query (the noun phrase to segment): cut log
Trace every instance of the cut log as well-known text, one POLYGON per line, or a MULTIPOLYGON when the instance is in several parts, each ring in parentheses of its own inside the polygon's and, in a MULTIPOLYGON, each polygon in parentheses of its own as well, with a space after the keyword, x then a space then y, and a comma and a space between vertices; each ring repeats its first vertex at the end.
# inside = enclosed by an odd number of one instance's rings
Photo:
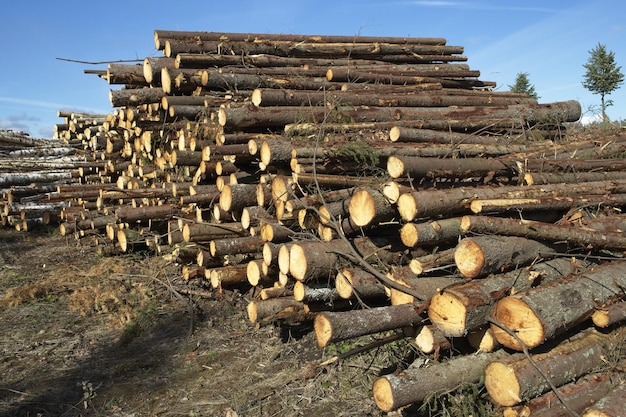
POLYGON ((412 221, 417 218, 440 215, 461 213, 468 210, 471 202, 476 199, 534 198, 553 196, 558 197, 580 195, 601 195, 626 193, 626 183, 621 180, 612 181, 577 183, 565 188, 560 184, 553 184, 523 187, 515 186, 489 187, 459 188, 440 190, 430 190, 414 191, 400 195, 396 205, 401 218, 407 221, 412 221))
POLYGON ((403 244, 410 248, 425 245, 434 245, 453 240, 458 238, 461 233, 461 218, 450 218, 448 219, 435 220, 425 223, 407 223, 403 225, 400 232, 400 236, 403 244))
POLYGON ((416 179, 425 178, 457 178, 484 177, 489 175, 513 177, 516 173, 514 168, 497 159, 481 158, 460 158, 456 159, 444 158, 430 158, 390 156, 387 160, 387 171, 393 179, 405 176, 416 179))
POLYGON ((313 319, 310 315, 308 307, 303 303, 288 297, 283 297, 279 298, 272 298, 265 300, 259 300, 251 301, 247 307, 247 312, 250 322, 262 324, 278 320, 291 320, 295 322, 307 321, 313 319))
POLYGON ((335 278, 335 285, 338 295, 345 299, 352 299, 357 297, 362 300, 369 300, 387 297, 387 293, 383 284, 372 274, 359 268, 342 268, 337 274, 335 278))
POLYGON ((392 305, 395 305, 414 302, 416 298, 421 301, 428 301, 436 293, 449 286, 457 284, 463 281, 462 277, 456 276, 426 277, 419 277, 414 274, 408 266, 393 269, 387 276, 391 280, 401 285, 412 289, 411 294, 401 291, 400 289, 390 288, 390 297, 392 305), (419 296, 411 295, 412 294, 419 294, 419 296))
POLYGON ((543 375, 548 375, 552 384, 557 388, 605 365, 604 359, 610 350, 623 340, 623 331, 610 334, 602 334, 592 328, 578 334, 576 337, 561 343, 549 351, 532 355, 532 360, 541 370, 544 374, 540 373, 526 356, 520 355, 515 355, 492 362, 485 369, 485 386, 492 400, 497 404, 504 406, 512 406, 542 394, 550 390, 550 386, 543 375))
POLYGON ((379 190, 363 188, 356 191, 350 199, 348 209, 352 223, 359 227, 363 227, 385 221, 391 220, 396 214, 395 208, 379 190))
POLYGON ((626 411, 626 405, 624 402, 624 398, 626 398, 626 383, 617 386, 605 396, 597 401, 595 404, 586 409, 582 415, 582 417, 617 417, 625 415, 626 411))
POLYGON ((240 212, 245 207, 257 205, 257 184, 227 184, 222 188, 219 200, 219 204, 222 209, 227 212, 240 212))
POLYGON ((448 336, 458 337, 466 334, 470 331, 486 324, 492 307, 496 301, 510 294, 522 292, 534 286, 558 279, 576 272, 588 266, 586 262, 578 262, 565 258, 557 258, 501 274, 495 274, 479 280, 474 280, 461 284, 449 287, 433 295, 429 305, 428 314, 432 323, 448 336))
POLYGON ((227 255, 261 253, 265 240, 260 236, 247 236, 243 237, 219 239, 211 240, 209 245, 211 256, 218 257, 227 255))
MULTIPOLYGON (((626 287, 626 263, 618 262, 608 262, 579 274, 556 280, 518 294, 508 296, 498 301, 493 309, 492 318, 519 336, 520 341, 531 349, 575 326, 590 317, 596 306, 623 292, 626 287)), ((493 334, 502 345, 515 350, 521 350, 519 343, 507 333, 492 323, 493 334)))
POLYGON ((412 326, 418 325, 424 320, 422 315, 412 304, 405 304, 400 306, 390 306, 340 312, 321 312, 316 315, 314 325, 318 346, 325 347, 331 343, 370 334, 412 326))
POLYGON ((587 249, 626 249, 626 234, 620 231, 612 232, 601 232, 568 225, 558 225, 544 222, 485 216, 464 216, 460 226, 464 233, 471 232, 483 234, 495 234, 507 236, 517 236, 551 242, 565 241, 587 249))
POLYGON ((449 248, 431 254, 413 258, 409 263, 409 267, 413 273, 417 276, 431 272, 431 270, 438 270, 442 267, 449 267, 454 266, 454 258, 455 248, 449 248))
POLYGON ((187 223, 183 226, 182 233, 185 242, 208 242, 214 239, 222 239, 228 237, 238 237, 247 236, 248 232, 238 223, 224 223, 220 224, 202 223, 187 223))
POLYGON ((594 205, 604 205, 608 206, 615 205, 622 205, 626 204, 626 195, 622 194, 612 194, 610 195, 557 197, 518 199, 495 199, 475 200, 471 202, 470 207, 473 213, 480 213, 484 214, 493 213, 501 213, 509 211, 531 210, 554 211, 570 209, 576 207, 594 205))
POLYGON ((303 281, 311 280, 317 278, 327 278, 336 276, 336 264, 339 258, 339 253, 348 251, 347 243, 342 240, 336 240, 326 243, 327 242, 308 241, 298 242, 291 245, 289 256, 289 272, 296 280, 303 281))
POLYGON ((609 303, 606 307, 598 308, 592 315, 592 320, 595 326, 602 328, 608 327, 616 323, 626 320, 626 301, 620 301, 622 302, 609 303))
POLYGON ((302 282, 298 281, 294 284, 293 295, 295 300, 303 302, 308 305, 311 304, 323 304, 326 310, 332 310, 335 304, 340 298, 335 288, 330 287, 328 284, 311 285, 307 285, 302 282))
MULTIPOLYGON (((567 384, 557 388, 557 392, 565 399, 568 408, 580 414, 588 407, 595 403, 611 391, 620 380, 619 375, 614 372, 609 372, 605 373, 596 373, 585 376, 572 383, 567 384)), ((534 398, 521 405, 516 406, 509 408, 511 416, 518 417, 524 416, 543 417, 572 417, 571 413, 559 400, 553 390, 534 398)))
POLYGON ((376 404, 381 410, 388 412, 415 403, 419 403, 432 396, 451 391, 461 384, 468 383, 476 383, 482 378, 485 366, 491 362, 510 355, 503 349, 493 352, 459 357, 425 367, 411 366, 401 373, 386 375, 375 380, 373 384, 373 396, 376 404))
POLYGON ((544 253, 543 257, 554 251, 551 247, 536 241, 524 238, 512 236, 494 236, 477 236, 461 240, 456 248, 454 257, 456 265, 463 276, 471 279, 497 272, 501 272, 529 264, 544 253))

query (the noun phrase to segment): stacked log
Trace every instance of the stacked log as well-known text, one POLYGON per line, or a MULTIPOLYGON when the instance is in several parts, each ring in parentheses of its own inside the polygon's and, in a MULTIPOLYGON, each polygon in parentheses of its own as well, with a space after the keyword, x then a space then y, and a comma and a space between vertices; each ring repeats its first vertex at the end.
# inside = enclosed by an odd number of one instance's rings
MULTIPOLYGON (((384 38, 156 31, 154 44, 165 56, 145 59, 141 65, 112 64, 96 74, 112 85, 122 85, 109 94, 114 111, 106 116, 63 114, 54 136, 80 153, 84 165, 73 166, 63 184, 53 190, 40 188, 22 199, 63 201, 67 206, 59 211, 61 233, 94 240, 101 248, 114 248, 114 252, 141 250, 179 260, 185 285, 218 293, 232 289, 249 291, 248 317, 253 324, 311 322, 320 348, 347 339, 373 335, 409 338, 434 360, 431 367, 412 366, 403 373, 383 376, 373 383, 374 401, 387 412, 453 389, 459 382, 478 383, 489 369, 496 369, 495 386, 505 385, 497 371, 525 355, 566 355, 568 339, 578 332, 590 332, 594 312, 604 327, 619 334, 624 319, 621 253, 626 247, 621 211, 626 193, 623 155, 626 135, 575 142, 567 139, 567 124, 580 118, 580 105, 574 101, 542 104, 524 94, 493 91, 495 83, 479 80, 480 73, 466 65, 462 47, 450 46, 441 38, 384 38), (439 352, 452 346, 452 340, 467 339, 468 345, 448 361, 439 361, 439 352)), ((520 392, 518 404, 499 403, 510 416, 543 392, 520 392)), ((601 372, 592 365, 576 374, 601 372)), ((562 376, 557 384, 568 385, 572 380, 562 376)), ((624 379, 618 371, 611 380, 624 379)))

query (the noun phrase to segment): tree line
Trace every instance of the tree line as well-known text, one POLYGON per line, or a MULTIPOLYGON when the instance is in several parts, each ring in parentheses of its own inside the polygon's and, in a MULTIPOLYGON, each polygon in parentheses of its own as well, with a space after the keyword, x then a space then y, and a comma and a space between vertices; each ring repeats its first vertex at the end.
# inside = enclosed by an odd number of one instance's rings
MULTIPOLYGON (((586 70, 583 78, 582 85, 593 94, 599 94, 601 98, 601 113, 603 122, 608 122, 608 117, 606 113, 606 108, 613 105, 613 100, 606 100, 606 96, 618 89, 622 84, 624 80, 624 75, 621 71, 621 66, 617 65, 614 52, 608 50, 604 44, 599 43, 596 47, 589 51, 589 57, 587 61, 583 66, 586 70)), ((529 79, 529 73, 525 72, 521 72, 516 75, 514 84, 508 86, 512 92, 526 93, 531 97, 536 99, 540 98, 537 93, 534 86, 529 79)))

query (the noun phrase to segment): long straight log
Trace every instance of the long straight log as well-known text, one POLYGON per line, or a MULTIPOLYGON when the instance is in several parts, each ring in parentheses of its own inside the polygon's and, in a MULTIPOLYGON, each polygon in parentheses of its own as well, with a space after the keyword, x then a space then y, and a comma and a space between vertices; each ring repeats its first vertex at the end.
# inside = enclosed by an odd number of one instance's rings
POLYGON ((513 177, 516 173, 515 168, 497 159, 483 158, 460 158, 456 159, 444 158, 430 158, 390 156, 387 160, 387 171, 393 179, 403 176, 407 176, 418 179, 423 178, 455 178, 484 177, 489 175, 513 177))
MULTIPOLYGON (((508 296, 498 301, 492 312, 492 318, 518 335, 521 341, 530 349, 538 346, 544 342, 555 337, 589 318, 597 305, 601 304, 623 292, 626 287, 626 265, 623 261, 605 263, 579 274, 571 275, 559 280, 547 283, 518 294, 508 296)), ((522 350, 519 342, 493 323, 492 330, 496 338, 502 345, 515 350, 522 350)))
POLYGON ((300 106, 258 107, 252 105, 238 108, 220 109, 219 114, 219 121, 222 126, 243 128, 250 127, 273 127, 282 126, 299 121, 316 123, 327 122, 335 122, 337 118, 359 122, 373 122, 424 119, 488 119, 495 121, 502 119, 516 119, 532 125, 548 120, 552 120, 561 122, 576 121, 580 118, 581 111, 580 104, 576 101, 567 101, 548 104, 497 106, 492 107, 480 106, 462 106, 457 108, 439 107, 426 108, 406 107, 368 107, 364 106, 338 107, 329 121, 327 109, 321 108, 304 108, 300 106))
POLYGON ((551 242, 565 241, 584 248, 606 249, 608 248, 626 250, 626 234, 620 231, 613 232, 584 229, 576 226, 564 225, 558 225, 544 222, 487 216, 464 216, 461 223, 461 228, 464 233, 496 234, 508 236, 517 236, 551 242))
POLYGON ((564 258, 557 258, 505 273, 494 274, 484 278, 449 287, 437 293, 431 298, 428 310, 429 320, 447 336, 459 337, 487 323, 492 306, 500 299, 512 293, 522 292, 534 286, 555 280, 574 273, 589 265, 564 258))
POLYGON ((413 403, 418 403, 432 396, 451 391, 463 383, 477 383, 483 375, 485 366, 493 361, 504 358, 509 355, 506 351, 502 349, 494 352, 463 356, 452 359, 425 367, 412 366, 400 373, 386 375, 375 380, 373 384, 373 396, 376 404, 381 410, 388 412, 413 403))
POLYGON ((314 322, 314 326, 318 347, 325 347, 332 343, 369 334, 419 325, 424 319, 421 313, 412 304, 403 304, 405 305, 380 307, 361 310, 354 310, 343 312, 321 312, 316 315, 314 322))
POLYGON ((548 391, 550 387, 544 376, 549 375, 550 381, 553 385, 559 387, 605 365, 605 358, 614 347, 623 340, 624 330, 603 335, 592 328, 579 334, 575 337, 558 345, 547 352, 532 355, 533 363, 539 366, 544 375, 539 372, 527 357, 522 355, 513 355, 507 358, 492 362, 485 369, 485 386, 492 400, 496 403, 503 406, 512 406, 548 391))
POLYGON ((164 41, 168 39, 178 39, 194 41, 237 41, 254 42, 262 40, 265 41, 284 41, 318 43, 369 43, 382 42, 394 44, 446 45, 446 38, 424 37, 376 37, 372 36, 310 35, 276 34, 256 33, 243 33, 221 32, 195 31, 186 31, 154 30, 154 36, 155 46, 157 50, 162 50, 165 46, 164 41))
POLYGON ((626 193, 626 182, 622 180, 615 180, 611 181, 591 182, 576 183, 564 188, 561 184, 552 184, 522 187, 518 186, 486 187, 462 187, 453 189, 412 191, 400 195, 397 202, 397 209, 402 218, 407 221, 412 221, 416 218, 427 217, 435 215, 461 213, 469 210, 470 202, 477 199, 531 198, 552 197, 563 197, 579 195, 601 195, 626 193))
POLYGON ((451 241, 458 238, 461 234, 461 218, 456 217, 447 219, 435 220, 424 223, 407 223, 402 226, 400 233, 400 237, 404 245, 411 248, 416 246, 433 245, 451 241))
POLYGON ((600 205, 611 206, 620 206, 626 204, 626 194, 611 194, 607 195, 585 196, 585 195, 566 197, 549 197, 510 199, 485 199, 475 200, 470 203, 470 208, 472 212, 477 214, 502 213, 509 211, 529 210, 536 211, 552 211, 567 210, 576 207, 596 206, 600 205))

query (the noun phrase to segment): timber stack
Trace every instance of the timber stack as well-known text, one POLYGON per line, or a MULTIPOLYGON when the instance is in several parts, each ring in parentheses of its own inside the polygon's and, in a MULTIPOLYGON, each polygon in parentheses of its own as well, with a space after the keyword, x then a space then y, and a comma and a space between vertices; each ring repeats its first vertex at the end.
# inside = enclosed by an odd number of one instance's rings
POLYGON ((423 367, 416 362, 402 372, 382 376, 373 383, 373 398, 383 412, 398 409, 453 389, 460 383, 484 383, 493 402, 508 416, 564 414, 573 410, 586 416, 623 416, 624 358, 614 353, 624 348, 626 223, 621 211, 626 202, 626 135, 568 141, 567 126, 582 115, 577 101, 542 104, 524 94, 494 91, 495 83, 479 80, 480 72, 469 68, 461 46, 448 46, 443 38, 352 37, 157 31, 153 40, 162 57, 148 57, 139 65, 111 64, 104 70, 88 71, 121 88, 109 92, 114 111, 106 116, 69 114, 55 128, 55 138, 82 156, 83 165, 64 170, 68 177, 14 184, 5 179, 3 223, 17 208, 10 204, 38 201, 64 202, 56 210, 61 234, 93 239, 104 253, 144 250, 179 261, 186 290, 212 293, 232 289, 249 292, 248 317, 253 324, 312 322, 319 347, 371 334, 384 341, 406 338, 434 364, 423 367))

